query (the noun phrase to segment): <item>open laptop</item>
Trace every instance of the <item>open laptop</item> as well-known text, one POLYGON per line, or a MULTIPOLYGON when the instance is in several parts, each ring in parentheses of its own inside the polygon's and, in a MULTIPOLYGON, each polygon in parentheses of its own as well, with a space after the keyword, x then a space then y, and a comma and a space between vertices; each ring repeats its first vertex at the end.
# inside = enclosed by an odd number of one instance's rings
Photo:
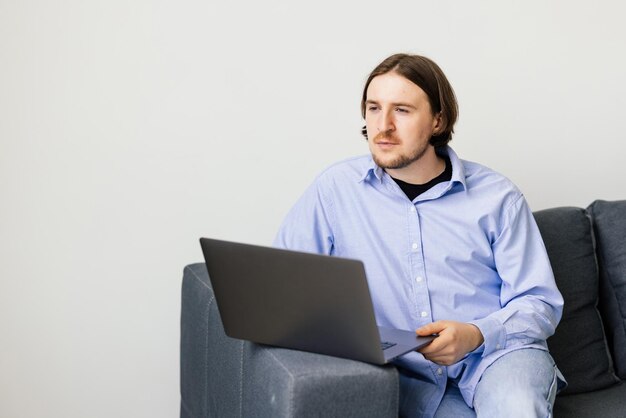
POLYGON ((381 327, 377 326, 364 268, 362 261, 205 238, 200 241, 219 311, 226 334, 231 337, 276 346, 318 353, 383 365, 395 358, 428 344, 435 337, 417 337, 415 332, 381 327))

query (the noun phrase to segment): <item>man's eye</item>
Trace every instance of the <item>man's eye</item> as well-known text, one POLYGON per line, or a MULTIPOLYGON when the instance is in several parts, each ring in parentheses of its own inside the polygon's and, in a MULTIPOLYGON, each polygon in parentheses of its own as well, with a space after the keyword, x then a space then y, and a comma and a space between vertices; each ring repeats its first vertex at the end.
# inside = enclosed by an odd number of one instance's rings
POLYGON ((403 108, 396 108, 396 111, 399 112, 404 113, 408 113, 408 110, 403 108))
POLYGON ((369 106, 367 110, 372 111, 374 111, 378 109, 378 107, 373 105, 369 106))

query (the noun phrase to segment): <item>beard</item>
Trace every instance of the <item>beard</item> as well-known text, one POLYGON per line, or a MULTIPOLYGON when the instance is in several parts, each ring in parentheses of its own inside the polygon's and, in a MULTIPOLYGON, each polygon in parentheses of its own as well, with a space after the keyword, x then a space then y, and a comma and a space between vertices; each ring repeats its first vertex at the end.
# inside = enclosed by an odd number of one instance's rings
MULTIPOLYGON (((409 151, 408 153, 396 155, 388 155, 387 158, 372 152, 372 157, 376 165, 384 169, 399 169, 404 168, 421 159, 427 153, 430 143, 425 143, 418 147, 409 151)), ((380 139, 387 138, 399 144, 399 140, 386 132, 382 132, 373 139, 375 144, 380 139)))

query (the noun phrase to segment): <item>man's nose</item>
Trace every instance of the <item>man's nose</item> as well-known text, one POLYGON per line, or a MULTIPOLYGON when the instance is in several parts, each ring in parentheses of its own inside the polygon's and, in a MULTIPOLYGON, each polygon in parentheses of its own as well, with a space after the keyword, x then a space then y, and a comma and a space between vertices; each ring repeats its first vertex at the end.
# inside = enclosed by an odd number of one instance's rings
POLYGON ((393 119, 393 115, 389 112, 382 112, 381 115, 378 128, 380 132, 394 131, 395 127, 394 121, 393 119))

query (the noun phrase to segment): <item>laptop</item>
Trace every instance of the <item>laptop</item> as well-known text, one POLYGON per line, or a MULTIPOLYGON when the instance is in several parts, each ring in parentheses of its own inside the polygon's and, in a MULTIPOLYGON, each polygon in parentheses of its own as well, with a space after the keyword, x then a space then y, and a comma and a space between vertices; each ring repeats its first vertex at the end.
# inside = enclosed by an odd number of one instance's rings
POLYGON ((412 331, 377 327, 363 262, 355 260, 206 238, 201 237, 200 241, 218 308, 226 334, 230 337, 275 346, 323 354, 382 365, 402 355, 428 344, 435 336, 419 337, 412 331))

